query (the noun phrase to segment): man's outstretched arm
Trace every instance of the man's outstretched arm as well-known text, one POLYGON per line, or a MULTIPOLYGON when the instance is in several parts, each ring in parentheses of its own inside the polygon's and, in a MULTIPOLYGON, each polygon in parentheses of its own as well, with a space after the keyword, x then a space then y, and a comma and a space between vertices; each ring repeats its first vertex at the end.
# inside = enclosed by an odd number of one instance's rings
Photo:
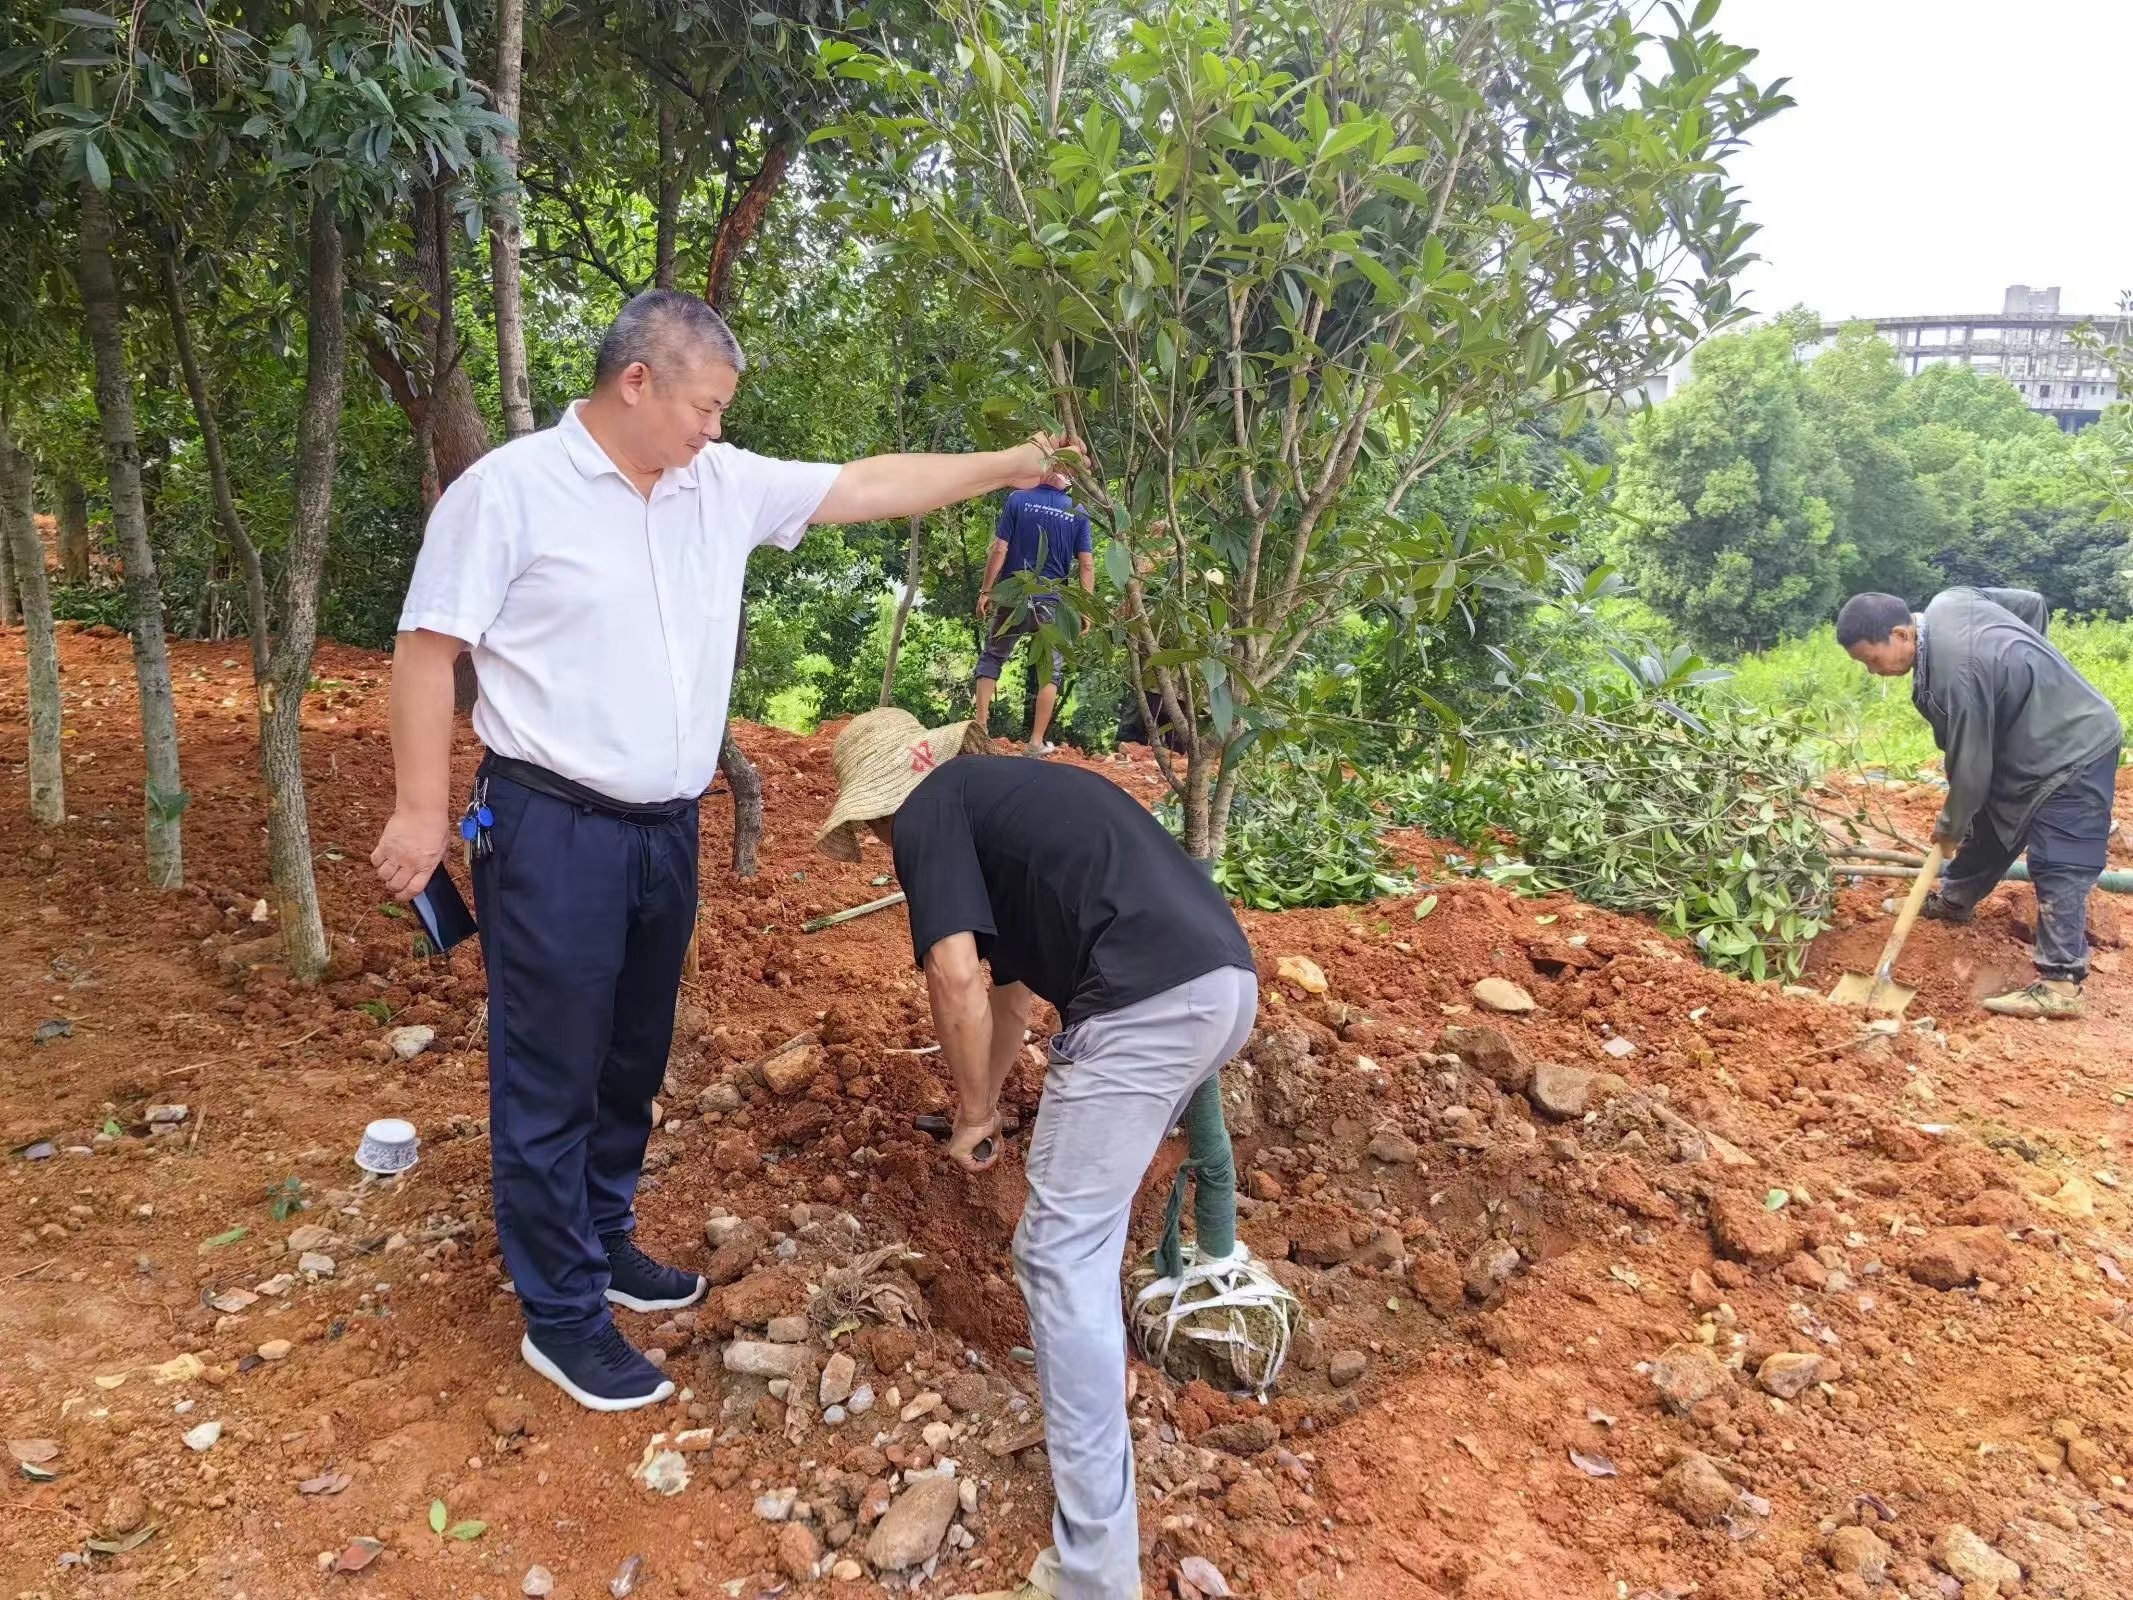
POLYGON ((916 516, 1007 488, 1029 488, 1045 482, 1063 488, 1067 480, 1059 465, 1062 455, 1081 452, 1078 441, 1040 434, 1025 444, 1007 450, 961 454, 910 453, 875 456, 845 464, 810 519, 815 524, 848 523, 916 516))

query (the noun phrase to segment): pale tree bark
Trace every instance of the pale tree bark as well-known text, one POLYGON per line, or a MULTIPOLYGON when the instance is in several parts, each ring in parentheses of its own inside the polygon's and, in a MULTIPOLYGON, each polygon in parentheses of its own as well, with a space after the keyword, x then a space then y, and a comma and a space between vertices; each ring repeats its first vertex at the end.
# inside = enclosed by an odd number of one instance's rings
POLYGON ((1184 837, 1182 843, 1187 854, 1196 860, 1213 861, 1216 855, 1213 798, 1214 781, 1219 764, 1219 749, 1210 738, 1196 735, 1188 757, 1183 800, 1184 837))
POLYGON ((923 518, 914 516, 908 522, 909 539, 904 584, 898 603, 887 648, 884 673, 878 703, 883 708, 892 704, 895 673, 908 617, 913 606, 922 576, 923 518))
POLYGON ((0 421, 0 561, 10 556, 19 587, 26 637, 29 719, 28 767, 31 816, 41 825, 56 826, 65 820, 61 730, 62 706, 55 631, 42 545, 34 524, 31 459, 16 447, 0 421))
POLYGON ((145 830, 147 875, 154 888, 177 888, 183 883, 182 814, 187 800, 181 776, 170 668, 163 622, 160 586, 147 526, 131 380, 127 368, 121 305, 112 252, 112 226, 108 198, 85 181, 81 189, 78 275, 95 368, 95 387, 107 462, 112 518, 125 576, 145 764, 145 830))
POLYGON ((70 585, 87 584, 90 576, 90 531, 86 488, 77 480, 69 476, 60 482, 58 497, 59 549, 63 580, 70 585))
POLYGON ((295 508, 284 581, 283 621, 260 698, 262 768, 270 796, 269 849, 289 969, 298 982, 313 982, 325 973, 330 953, 320 911, 309 832, 300 743, 301 715, 315 653, 319 599, 330 530, 337 437, 343 403, 346 350, 343 298, 344 251, 332 193, 314 195, 309 230, 308 345, 305 389, 299 421, 295 469, 295 508))
POLYGON ((266 680, 270 647, 270 617, 262 559, 236 507, 217 413, 203 376, 183 296, 174 248, 160 252, 162 284, 174 342, 200 433, 218 524, 238 559, 245 581, 250 652, 256 688, 266 680))
POLYGON ((524 0, 498 0, 496 69, 494 91, 496 112, 513 123, 513 130, 501 136, 498 143, 508 170, 509 184, 491 208, 489 223, 499 386, 506 438, 519 438, 534 431, 523 319, 523 299, 520 270, 521 220, 517 187, 519 138, 516 128, 520 118, 524 43, 524 0))
POLYGON ((18 620, 18 590, 13 573, 14 557, 12 540, 0 530, 0 628, 13 628, 18 620))

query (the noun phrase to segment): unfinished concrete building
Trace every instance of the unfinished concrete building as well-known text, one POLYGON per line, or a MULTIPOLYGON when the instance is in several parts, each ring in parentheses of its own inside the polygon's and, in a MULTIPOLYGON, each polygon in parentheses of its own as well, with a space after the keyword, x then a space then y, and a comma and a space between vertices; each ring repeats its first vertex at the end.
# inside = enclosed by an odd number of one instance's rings
MULTIPOLYGON (((2087 325, 2113 342, 2125 339, 2124 320, 2120 315, 2067 313, 2060 310, 2060 288, 2007 287, 2000 314, 1863 317, 1896 349, 1903 372, 1912 376, 1933 365, 1954 361, 2002 377, 2015 386, 2030 409, 2050 417, 2068 432, 2096 421, 2102 410, 2120 397, 2112 368, 2094 352, 2078 346, 2074 332, 2087 325)), ((1822 331, 1824 344, 1834 340, 1842 324, 1827 324, 1822 331)))

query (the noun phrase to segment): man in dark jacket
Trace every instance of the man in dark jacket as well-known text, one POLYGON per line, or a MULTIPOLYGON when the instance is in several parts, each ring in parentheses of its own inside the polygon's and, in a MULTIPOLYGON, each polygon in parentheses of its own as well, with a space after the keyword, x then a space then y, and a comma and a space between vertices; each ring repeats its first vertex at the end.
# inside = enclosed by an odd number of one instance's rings
POLYGON ((2073 1018, 2083 1015, 2082 985, 2088 969, 2086 902, 2105 864, 2122 730, 2119 714, 2046 639, 2047 609, 2041 596, 2026 590, 1957 588, 1942 592, 1918 615, 1900 597, 1870 592, 1849 599, 1837 620, 1837 642, 1877 676, 1913 675, 1913 699, 1943 754, 1949 790, 1933 838, 1954 857, 1925 915, 1965 923, 2019 855, 2027 854, 2036 897, 2035 983, 1983 1002, 1991 1012, 2022 1017, 2073 1018))

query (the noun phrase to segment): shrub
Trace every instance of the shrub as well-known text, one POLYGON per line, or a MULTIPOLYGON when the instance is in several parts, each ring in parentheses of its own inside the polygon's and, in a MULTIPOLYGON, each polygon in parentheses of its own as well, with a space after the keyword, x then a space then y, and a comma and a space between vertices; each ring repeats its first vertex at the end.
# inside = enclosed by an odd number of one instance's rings
POLYGON ((1391 806, 1394 818, 1491 852, 1482 873, 1526 893, 1568 892, 1595 906, 1652 916, 1664 931, 1691 939, 1714 966, 1753 978, 1798 974, 1807 943, 1827 925, 1830 880, 1824 827, 1806 798, 1819 772, 1810 731, 1798 713, 1763 711, 1713 693, 1666 697, 1641 685, 1545 712, 1537 725, 1474 751, 1459 774, 1410 784, 1391 806))

